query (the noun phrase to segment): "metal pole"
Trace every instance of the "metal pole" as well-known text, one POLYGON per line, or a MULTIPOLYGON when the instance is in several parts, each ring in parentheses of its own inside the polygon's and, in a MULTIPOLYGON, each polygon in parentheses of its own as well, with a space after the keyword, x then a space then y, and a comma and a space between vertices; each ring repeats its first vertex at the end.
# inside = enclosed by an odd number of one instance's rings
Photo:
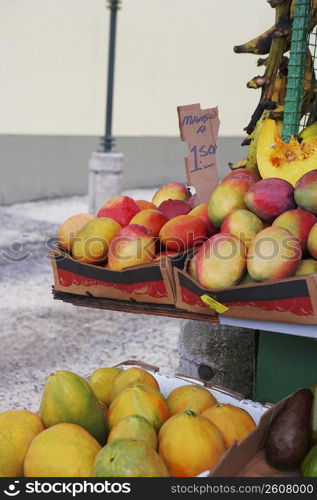
POLYGON ((105 135, 100 139, 100 143, 103 152, 111 152, 115 142, 115 138, 112 135, 112 125, 113 103, 114 77, 115 55, 116 30, 117 12, 120 7, 121 0, 107 0, 109 5, 108 6, 111 12, 110 19, 109 49, 108 60, 108 76, 107 91, 106 110, 105 135))

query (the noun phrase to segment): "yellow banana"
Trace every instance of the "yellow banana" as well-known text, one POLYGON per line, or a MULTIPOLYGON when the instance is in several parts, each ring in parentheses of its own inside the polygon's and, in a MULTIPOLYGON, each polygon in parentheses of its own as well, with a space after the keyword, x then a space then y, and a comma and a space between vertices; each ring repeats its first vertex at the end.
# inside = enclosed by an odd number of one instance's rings
POLYGON ((268 117, 270 112, 269 110, 265 110, 262 114, 260 118, 257 122, 255 127, 251 135, 251 141, 248 152, 246 164, 246 168, 257 170, 257 161, 256 157, 257 153, 257 148, 258 138, 264 122, 267 117, 268 117))
POLYGON ((301 131, 299 135, 299 139, 303 140, 301 141, 306 143, 308 142, 311 142, 313 136, 315 139, 317 135, 317 122, 314 123, 308 126, 301 131))
POLYGON ((280 122, 283 120, 284 108, 285 108, 284 104, 279 104, 274 110, 270 111, 269 115, 269 119, 270 118, 278 122, 280 122))
POLYGON ((284 102, 286 91, 287 76, 282 73, 280 71, 275 80, 272 93, 271 100, 276 103, 280 103, 284 102))
POLYGON ((264 120, 263 116, 265 113, 264 111, 261 117, 257 122, 255 127, 251 135, 251 140, 248 152, 246 164, 246 167, 252 169, 257 169, 256 155, 257 143, 257 138, 258 136, 264 120))

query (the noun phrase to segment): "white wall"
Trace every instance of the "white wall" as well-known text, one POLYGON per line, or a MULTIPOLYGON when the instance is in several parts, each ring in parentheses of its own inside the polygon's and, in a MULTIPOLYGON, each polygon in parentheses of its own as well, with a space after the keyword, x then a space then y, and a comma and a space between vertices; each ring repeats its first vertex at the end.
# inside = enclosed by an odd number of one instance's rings
MULTIPOLYGON (((176 106, 198 102, 204 107, 219 106, 221 135, 241 135, 259 98, 259 91, 245 89, 246 82, 260 72, 256 65, 256 55, 233 54, 233 46, 244 42, 260 33, 273 23, 274 13, 265 0, 124 0, 118 17, 116 83, 114 118, 114 134, 119 135, 178 135, 176 106)), ((102 135, 104 128, 109 12, 105 7, 106 0, 0 0, 0 134, 102 135)))

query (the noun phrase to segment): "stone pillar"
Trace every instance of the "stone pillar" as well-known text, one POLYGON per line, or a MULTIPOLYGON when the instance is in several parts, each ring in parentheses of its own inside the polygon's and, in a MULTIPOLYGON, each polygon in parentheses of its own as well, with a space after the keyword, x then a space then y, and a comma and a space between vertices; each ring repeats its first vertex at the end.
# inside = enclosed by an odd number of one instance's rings
POLYGON ((122 184, 123 162, 124 157, 122 153, 112 152, 92 152, 92 153, 89 163, 89 182, 88 199, 89 213, 94 214, 95 215, 101 206, 103 204, 109 199, 114 196, 121 194, 122 190, 122 184))
POLYGON ((254 330, 238 327, 225 326, 211 323, 190 320, 185 322, 180 333, 179 346, 180 363, 177 372, 185 375, 202 379, 240 393, 246 398, 253 398, 255 382, 256 334, 254 330))

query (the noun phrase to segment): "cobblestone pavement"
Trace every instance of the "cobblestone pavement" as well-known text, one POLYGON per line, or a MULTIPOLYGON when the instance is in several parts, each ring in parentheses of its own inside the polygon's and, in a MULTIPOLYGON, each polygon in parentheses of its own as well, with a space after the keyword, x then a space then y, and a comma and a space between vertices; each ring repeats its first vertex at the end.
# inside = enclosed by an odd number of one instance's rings
MULTIPOLYGON (((73 214, 87 211, 87 197, 72 197, 26 203, 0 207, 1 234, 0 239, 0 412, 10 408, 27 408, 36 412, 46 377, 56 369, 66 369, 85 376, 97 367, 114 365, 128 359, 139 359, 160 367, 163 373, 174 374, 178 364, 178 337, 182 320, 150 316, 75 307, 53 299, 51 291, 53 280, 48 253, 47 240, 55 237, 60 223, 73 214)), ((150 199, 153 190, 131 191, 125 193, 140 198, 150 199)))

